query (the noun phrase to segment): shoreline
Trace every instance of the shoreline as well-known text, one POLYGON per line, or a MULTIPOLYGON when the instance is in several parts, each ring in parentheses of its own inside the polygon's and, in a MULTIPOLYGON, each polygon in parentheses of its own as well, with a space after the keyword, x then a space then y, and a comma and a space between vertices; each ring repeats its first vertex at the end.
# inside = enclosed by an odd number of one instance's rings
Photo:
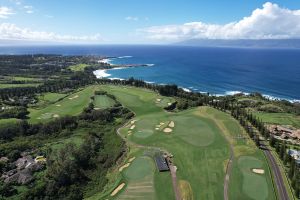
MULTIPOLYGON (((105 63, 110 65, 113 67, 110 69, 101 69, 93 71, 93 73, 96 77, 100 79, 103 78, 107 78, 111 80, 125 80, 124 78, 112 77, 111 78, 112 74, 108 73, 108 70, 116 70, 125 69, 133 67, 139 67, 154 66, 154 64, 146 64, 126 65, 122 66, 114 64, 111 62, 115 59, 131 58, 133 56, 122 56, 118 57, 107 57, 100 60, 97 62, 105 63)), ((177 86, 187 92, 205 93, 209 93, 212 96, 233 96, 238 94, 242 94, 247 96, 251 94, 250 92, 246 92, 234 90, 229 90, 222 93, 221 94, 203 91, 201 91, 193 86, 189 86, 185 87, 181 86, 177 86)), ((287 101, 291 103, 300 103, 300 99, 294 99, 278 97, 268 94, 261 93, 259 92, 263 97, 269 100, 274 101, 279 101, 283 100, 287 101)), ((158 83, 154 81, 145 81, 146 83, 153 84, 165 85, 167 83, 158 83)))

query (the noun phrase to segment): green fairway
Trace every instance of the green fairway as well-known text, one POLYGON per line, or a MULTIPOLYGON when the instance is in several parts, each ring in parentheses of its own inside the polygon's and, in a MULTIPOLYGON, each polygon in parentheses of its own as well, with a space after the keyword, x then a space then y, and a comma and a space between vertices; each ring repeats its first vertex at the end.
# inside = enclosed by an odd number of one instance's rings
POLYGON ((55 93, 44 93, 43 95, 39 96, 39 100, 41 100, 49 102, 55 102, 66 96, 67 96, 67 94, 55 93))
POLYGON ((30 117, 29 121, 34 123, 39 122, 43 122, 48 121, 55 118, 67 115, 76 115, 80 114, 85 107, 87 107, 90 101, 90 97, 92 96, 96 86, 90 86, 65 98, 60 101, 56 102, 55 104, 51 104, 44 108, 38 109, 28 109, 30 113, 29 116, 30 117))
POLYGON ((116 198, 119 199, 128 200, 141 199, 149 200, 151 199, 155 199, 155 193, 153 185, 154 174, 155 168, 154 164, 151 158, 147 157, 140 157, 136 159, 135 159, 130 166, 125 170, 124 175, 128 183, 125 190, 116 198))
MULTIPOLYGON (((148 90, 128 87, 108 86, 101 86, 101 90, 105 91, 116 96, 121 103, 132 110, 136 113, 136 118, 121 130, 122 135, 132 142, 149 147, 158 147, 166 150, 174 155, 174 164, 178 167, 177 178, 181 183, 182 192, 187 196, 191 196, 195 199, 223 199, 223 189, 226 161, 229 157, 229 145, 225 137, 234 145, 234 150, 238 160, 244 156, 248 156, 254 159, 266 170, 266 174, 259 176, 251 172, 247 173, 242 173, 255 165, 246 167, 238 164, 239 162, 234 163, 237 173, 233 172, 230 182, 230 199, 235 199, 234 192, 239 190, 240 197, 246 197, 257 199, 257 197, 249 194, 251 191, 256 189, 262 192, 264 199, 273 199, 274 195, 269 172, 266 167, 266 161, 261 153, 257 153, 258 151, 251 140, 239 140, 234 138, 241 134, 245 134, 238 122, 231 118, 229 115, 208 107, 197 108, 177 113, 169 113, 164 111, 157 101, 157 99, 165 99, 154 92, 148 90), (174 127, 169 126, 170 122, 174 122, 174 127), (171 131, 163 132, 167 128, 171 129, 171 131), (241 179, 236 176, 245 177, 241 179), (254 185, 257 183, 261 185, 254 185)), ((154 177, 154 188, 156 195, 156 199, 172 199, 174 194, 171 184, 164 188, 164 184, 169 177, 171 179, 169 173, 159 173, 156 169, 154 177)), ((128 181, 128 185, 135 183, 134 179, 128 179, 125 173, 124 178, 128 181)), ((132 165, 135 172, 134 174, 138 177, 139 170, 132 165)), ((145 170, 149 168, 150 163, 148 167, 144 166, 145 170)), ((121 195, 127 193, 121 191, 121 195)), ((131 169, 129 166, 128 170, 130 173, 131 169)), ((141 174, 145 174, 142 169, 141 174)))
POLYGON ((291 125, 297 128, 300 128, 300 117, 293 114, 287 113, 271 113, 258 112, 254 113, 254 115, 260 118, 263 122, 272 124, 285 125, 291 125))
POLYGON ((0 88, 9 88, 24 87, 35 87, 39 85, 40 84, 35 83, 21 84, 4 84, 0 83, 0 88))
POLYGON ((19 119, 11 118, 7 119, 0 119, 0 127, 5 127, 10 125, 11 124, 15 123, 19 121, 19 119))
POLYGON ((68 68, 71 69, 73 71, 84 71, 84 69, 88 66, 90 65, 84 64, 76 64, 78 65, 73 65, 68 68))
POLYGON ((112 107, 115 103, 115 101, 109 97, 105 95, 96 95, 94 100, 94 104, 95 108, 100 108, 102 109, 112 107))

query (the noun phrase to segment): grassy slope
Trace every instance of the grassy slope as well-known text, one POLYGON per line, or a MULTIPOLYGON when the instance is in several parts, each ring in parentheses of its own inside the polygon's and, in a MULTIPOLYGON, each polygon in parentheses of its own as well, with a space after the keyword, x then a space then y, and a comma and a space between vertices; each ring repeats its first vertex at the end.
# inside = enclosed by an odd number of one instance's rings
POLYGON ((96 86, 90 86, 80 91, 69 96, 69 97, 48 106, 44 108, 40 109, 29 109, 30 113, 29 115, 30 119, 29 121, 35 123, 40 122, 44 122, 53 119, 55 115, 61 116, 70 115, 76 115, 81 113, 84 108, 88 105, 90 101, 90 97, 92 96, 96 86))
POLYGON ((255 112, 257 113, 253 113, 258 117, 264 122, 273 124, 286 125, 291 125, 297 128, 300 128, 300 117, 292 114, 286 113, 273 113, 255 112))
POLYGON ((84 64, 76 64, 78 65, 73 65, 68 68, 71 69, 73 71, 82 71, 88 66, 90 65, 84 64))
MULTIPOLYGON (((229 156, 228 144, 224 137, 224 130, 215 123, 219 122, 230 125, 226 128, 228 133, 236 134, 240 132, 238 123, 225 114, 210 108, 204 109, 194 109, 174 114, 164 112, 156 103, 156 98, 160 98, 157 94, 143 89, 110 86, 106 86, 101 89, 103 89, 117 96, 119 101, 134 111, 137 115, 136 127, 131 136, 127 136, 128 126, 122 130, 123 135, 129 138, 131 141, 148 146, 155 146, 164 148, 173 154, 175 163, 179 170, 177 174, 178 179, 186 181, 190 184, 193 191, 194 199, 223 199, 224 164, 229 156), (175 128, 171 134, 166 134, 160 131, 154 130, 154 127, 161 122, 167 122, 171 120, 175 122, 175 128), (217 122, 207 116, 213 114, 217 122)), ((241 179, 243 170, 247 170, 244 165, 240 165, 233 176, 231 183, 231 188, 232 194, 237 191, 243 196, 248 195, 251 190, 256 188, 255 184, 259 182, 256 174, 250 173, 246 175, 251 178, 245 181, 241 179), (248 184, 254 185, 248 190, 243 191, 242 187, 248 187, 248 184)), ((246 155, 250 155, 264 166, 266 162, 262 154, 256 151, 255 147, 248 148, 248 142, 244 143, 237 140, 237 146, 236 151, 239 156, 246 155)), ((166 179, 171 177, 156 173, 154 180, 157 198, 160 199, 167 199, 172 197, 165 194, 172 194, 172 189, 168 187, 156 187, 163 186, 166 179)), ((267 199, 272 199, 273 190, 268 172, 263 177, 261 183, 268 187, 263 187, 262 191, 267 194, 267 199)), ((256 198, 258 197, 249 195, 252 197, 256 198)))
POLYGON ((115 101, 107 96, 105 95, 96 95, 94 100, 94 104, 95 108, 102 108, 100 109, 112 107, 115 103, 115 101))
POLYGON ((8 126, 13 123, 15 123, 19 120, 14 118, 10 118, 8 119, 0 119, 0 127, 7 126, 8 126))
POLYGON ((42 95, 40 97, 39 95, 39 100, 41 100, 51 102, 55 102, 64 97, 68 95, 65 94, 57 93, 46 93, 42 95))
POLYGON ((266 159, 265 158, 262 151, 258 150, 245 132, 236 120, 235 120, 228 114, 209 108, 204 108, 207 117, 213 119, 227 137, 233 146, 235 158, 233 163, 232 174, 230 178, 229 193, 230 199, 274 199, 275 197, 273 191, 272 182, 266 159), (260 168, 265 170, 265 175, 260 175, 254 174, 251 170, 254 168, 260 168), (243 139, 238 138, 240 136, 247 138, 243 139))
POLYGON ((24 87, 34 87, 40 85, 36 83, 21 84, 1 84, 0 82, 0 88, 9 88, 24 87))

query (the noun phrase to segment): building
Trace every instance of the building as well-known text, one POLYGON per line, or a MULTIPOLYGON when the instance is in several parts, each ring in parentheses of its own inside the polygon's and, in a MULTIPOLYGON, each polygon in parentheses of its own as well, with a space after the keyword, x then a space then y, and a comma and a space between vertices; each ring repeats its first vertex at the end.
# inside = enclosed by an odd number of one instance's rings
POLYGON ((157 155, 156 157, 155 155, 155 159, 157 167, 160 172, 167 171, 169 171, 170 170, 166 159, 161 155, 157 155))
POLYGON ((291 127, 287 127, 278 125, 272 125, 268 126, 268 128, 269 132, 275 136, 279 136, 277 137, 284 140, 288 140, 288 139, 296 141, 300 141, 300 129, 297 130, 297 129, 291 127))
POLYGON ((300 164, 300 151, 295 150, 291 149, 287 150, 288 155, 289 155, 295 160, 297 164, 300 164))

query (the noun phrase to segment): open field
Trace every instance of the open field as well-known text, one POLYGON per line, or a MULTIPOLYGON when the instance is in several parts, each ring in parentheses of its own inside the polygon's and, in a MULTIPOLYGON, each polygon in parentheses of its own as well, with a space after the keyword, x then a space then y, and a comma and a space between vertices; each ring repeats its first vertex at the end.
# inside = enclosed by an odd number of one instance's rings
POLYGON ((102 109, 112 107, 115 103, 115 101, 109 97, 105 95, 96 95, 94 100, 94 104, 95 108, 100 108, 102 109))
POLYGON ((10 124, 18 122, 19 120, 14 118, 11 118, 7 119, 0 119, 0 127, 9 126, 10 124))
MULTIPOLYGON (((235 169, 230 180, 230 199, 236 199, 233 193, 238 192, 239 197, 246 197, 243 199, 274 199, 274 194, 268 169, 266 167, 266 161, 261 153, 250 140, 238 140, 234 137, 244 134, 238 123, 227 114, 223 113, 211 108, 205 107, 192 109, 177 113, 167 113, 158 104, 156 100, 166 98, 148 90, 128 87, 106 86, 101 86, 101 89, 116 96, 121 103, 132 110, 136 113, 136 118, 121 130, 122 136, 135 144, 143 145, 152 149, 156 147, 167 151, 174 155, 174 164, 178 167, 177 176, 178 182, 180 183, 181 193, 190 198, 191 196, 195 199, 223 199, 223 187, 226 163, 229 157, 229 144, 225 137, 234 145, 234 151, 236 155, 236 161, 233 168, 235 169), (266 171, 262 176, 251 172, 251 166, 241 164, 244 159, 255 167, 260 167, 266 171), (250 192, 256 189, 262 192, 264 198, 260 198, 250 192), (163 131, 166 127, 173 131, 167 133, 163 131), (175 123, 170 126, 170 122, 175 123)), ((126 187, 115 197, 122 199, 131 198, 133 199, 150 194, 146 199, 174 199, 174 194, 171 184, 171 178, 169 173, 159 173, 156 169, 154 175, 153 184, 145 185, 145 191, 141 190, 134 195, 132 192, 132 186, 135 182, 133 175, 128 177, 127 173, 133 169, 137 172, 136 166, 132 164, 121 172, 124 181, 126 179, 126 187), (167 188, 165 184, 169 178, 169 184, 167 188), (153 198, 152 191, 154 191, 155 198, 153 198)), ((153 161, 143 161, 144 168, 150 169, 153 161)), ((148 159, 141 155, 136 160, 144 159, 148 159)))
POLYGON ((73 65, 68 68, 71 69, 73 71, 84 71, 84 69, 88 66, 90 65, 84 64, 76 64, 78 65, 73 65))
POLYGON ((291 125, 297 128, 300 128, 300 116, 295 116, 294 114, 286 113, 271 113, 257 112, 253 114, 260 118, 263 122, 272 124, 285 125, 291 125))
POLYGON ((91 101, 90 98, 92 96, 96 86, 90 86, 69 96, 68 97, 61 100, 44 108, 40 109, 34 109, 32 108, 28 109, 30 113, 29 115, 30 119, 29 121, 34 123, 39 122, 44 122, 61 116, 70 115, 77 115, 81 113, 82 111, 89 103, 91 101))
POLYGON ((55 102, 62 98, 65 98, 63 97, 67 96, 67 94, 55 93, 44 93, 43 95, 39 96, 39 100, 50 102, 55 102))
POLYGON ((20 84, 12 84, 0 83, 0 88, 9 88, 24 87, 35 87, 39 85, 38 83, 34 83, 20 84))

